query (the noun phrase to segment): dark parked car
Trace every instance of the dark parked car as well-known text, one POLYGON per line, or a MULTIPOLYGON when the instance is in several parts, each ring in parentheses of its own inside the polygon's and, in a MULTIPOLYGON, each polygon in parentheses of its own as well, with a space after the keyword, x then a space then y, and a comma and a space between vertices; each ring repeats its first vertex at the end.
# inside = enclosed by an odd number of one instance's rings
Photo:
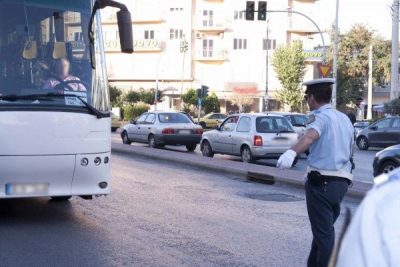
POLYGON ((361 131, 366 128, 370 125, 370 122, 368 121, 358 121, 353 125, 354 127, 356 136, 360 131, 361 131))
POLYGON ((400 144, 400 117, 391 117, 389 118, 385 118, 378 121, 372 124, 368 127, 364 129, 359 132, 356 138, 356 143, 360 150, 366 150, 370 147, 388 147, 393 145, 400 144))
POLYGON ((376 154, 373 163, 373 172, 374 176, 377 176, 383 173, 387 173, 391 171, 400 166, 400 145, 395 145, 390 147, 389 147, 377 153, 376 154))

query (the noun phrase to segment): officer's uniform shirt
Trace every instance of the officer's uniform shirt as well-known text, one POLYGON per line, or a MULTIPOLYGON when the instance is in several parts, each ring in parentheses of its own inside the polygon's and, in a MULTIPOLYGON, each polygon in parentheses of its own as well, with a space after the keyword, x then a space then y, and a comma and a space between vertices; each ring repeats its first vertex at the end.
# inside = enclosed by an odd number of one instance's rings
MULTIPOLYGON (((358 208, 347 231, 346 232, 340 249, 336 267, 381 267, 392 266, 390 267, 400 266, 400 168, 390 173, 387 180, 375 185, 368 193, 358 208)), ((382 179, 383 175, 377 179, 382 179)))
POLYGON ((336 171, 342 168, 346 164, 348 164, 346 171, 350 173, 351 171, 351 163, 349 162, 351 155, 354 142, 354 130, 353 126, 346 115, 334 109, 331 104, 327 104, 314 111, 313 112, 312 118, 306 129, 313 129, 318 132, 319 138, 313 143, 309 149, 310 153, 308 156, 308 166, 323 170, 336 171))

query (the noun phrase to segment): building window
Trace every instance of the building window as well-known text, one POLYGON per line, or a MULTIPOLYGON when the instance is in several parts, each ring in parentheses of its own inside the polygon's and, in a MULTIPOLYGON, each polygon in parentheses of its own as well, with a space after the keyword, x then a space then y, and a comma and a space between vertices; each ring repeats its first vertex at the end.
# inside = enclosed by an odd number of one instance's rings
POLYGON ((234 41, 234 50, 246 50, 247 48, 247 39, 239 39, 235 38, 234 41))
POLYGON ((207 39, 203 39, 203 57, 213 57, 213 40, 207 39))
POLYGON ((183 8, 170 8, 171 13, 172 12, 176 12, 183 11, 183 8))
POLYGON ((171 40, 176 39, 182 39, 183 37, 183 30, 181 29, 170 29, 170 38, 171 40))
POLYGON ((81 31, 78 32, 77 30, 75 33, 74 31, 74 41, 83 41, 83 36, 81 31))
POLYGON ((144 33, 144 39, 154 39, 154 30, 145 30, 144 33))
POLYGON ((263 39, 263 50, 266 50, 268 46, 268 50, 275 50, 276 46, 276 39, 268 39, 268 43, 266 39, 263 39))
POLYGON ((213 20, 214 15, 213 14, 213 10, 203 10, 203 27, 211 27, 215 24, 213 22, 214 18, 213 20))
POLYGON ((234 11, 234 20, 243 20, 245 17, 244 12, 240 11, 234 11))

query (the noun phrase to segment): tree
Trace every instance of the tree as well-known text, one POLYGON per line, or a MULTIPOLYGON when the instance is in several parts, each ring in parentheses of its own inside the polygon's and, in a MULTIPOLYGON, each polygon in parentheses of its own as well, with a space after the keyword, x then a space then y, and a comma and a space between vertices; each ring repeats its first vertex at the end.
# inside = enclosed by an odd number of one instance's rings
POLYGON ((213 92, 210 96, 203 98, 202 103, 202 107, 205 113, 206 114, 214 112, 215 113, 219 113, 220 111, 220 103, 216 94, 214 93, 213 92))
POLYGON ((306 72, 306 58, 303 54, 302 44, 299 42, 294 42, 290 45, 285 46, 281 45, 277 47, 272 58, 272 65, 282 86, 282 89, 278 90, 275 95, 276 99, 282 103, 290 106, 292 110, 300 110, 302 100, 302 96, 300 86, 306 72))
POLYGON ((198 106, 198 98, 195 89, 188 89, 186 93, 182 95, 182 99, 184 103, 190 106, 192 105, 194 106, 198 106))
POLYGON ((136 90, 129 90, 125 95, 124 97, 124 101, 128 103, 128 104, 132 106, 138 102, 140 101, 140 96, 139 92, 135 91, 136 90))
POLYGON ((109 84, 110 98, 111 106, 114 107, 118 106, 122 106, 121 99, 122 91, 118 88, 115 86, 111 84, 109 84))
POLYGON ((245 107, 250 106, 254 104, 254 99, 249 97, 248 96, 243 94, 233 93, 231 96, 227 97, 227 100, 233 105, 239 106, 238 107, 240 112, 243 112, 245 109, 245 107))
MULTIPOLYGON (((354 24, 350 30, 344 34, 339 34, 338 57, 337 80, 337 107, 343 104, 356 103, 358 98, 362 97, 364 91, 367 85, 368 80, 369 62, 369 53, 370 45, 373 45, 373 86, 381 86, 389 80, 390 74, 391 41, 385 41, 382 37, 378 36, 364 24, 354 24)), ((328 61, 331 65, 333 61, 333 45, 328 56, 328 61)))
MULTIPOLYGON (((152 105, 154 104, 155 96, 155 90, 156 89, 152 88, 148 90, 141 89, 140 92, 140 100, 144 103, 149 104, 147 105, 152 105)), ((164 97, 164 94, 162 90, 158 90, 157 98, 157 102, 162 102, 164 97)))

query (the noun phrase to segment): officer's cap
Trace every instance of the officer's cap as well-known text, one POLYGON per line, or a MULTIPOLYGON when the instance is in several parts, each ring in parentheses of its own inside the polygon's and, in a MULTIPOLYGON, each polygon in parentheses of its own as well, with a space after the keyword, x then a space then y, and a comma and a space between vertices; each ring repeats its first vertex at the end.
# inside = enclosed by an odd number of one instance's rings
POLYGON ((335 83, 333 78, 320 78, 318 79, 311 80, 309 81, 303 82, 303 85, 308 87, 310 86, 317 85, 322 87, 326 87, 326 85, 331 85, 335 83))

